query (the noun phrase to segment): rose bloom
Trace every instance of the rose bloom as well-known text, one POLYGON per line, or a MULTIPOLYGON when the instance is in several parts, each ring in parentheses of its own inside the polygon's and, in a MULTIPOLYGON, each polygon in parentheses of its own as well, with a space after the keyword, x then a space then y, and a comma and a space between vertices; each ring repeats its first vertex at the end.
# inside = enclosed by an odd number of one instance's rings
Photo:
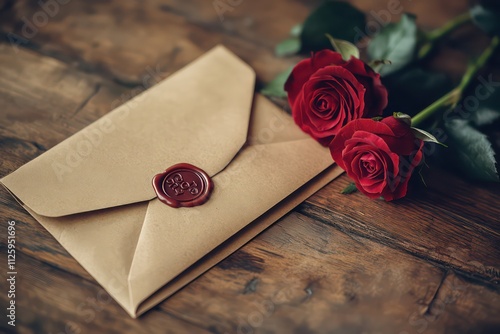
POLYGON ((292 111, 292 115, 296 124, 305 132, 309 134, 326 147, 342 127, 352 120, 360 118, 369 118, 380 115, 388 103, 387 90, 381 83, 380 76, 362 61, 354 57, 345 62, 339 53, 329 50, 323 50, 313 54, 311 58, 299 62, 294 68, 285 85, 292 111))
POLYGON ((387 201, 404 197, 407 192, 407 185, 414 169, 421 162, 423 155, 422 151, 423 141, 415 137, 410 128, 409 124, 392 116, 379 121, 368 119, 359 119, 351 122, 342 128, 330 144, 331 155, 337 164, 346 171, 349 177, 353 179, 359 191, 371 198, 377 198, 382 197, 387 201))

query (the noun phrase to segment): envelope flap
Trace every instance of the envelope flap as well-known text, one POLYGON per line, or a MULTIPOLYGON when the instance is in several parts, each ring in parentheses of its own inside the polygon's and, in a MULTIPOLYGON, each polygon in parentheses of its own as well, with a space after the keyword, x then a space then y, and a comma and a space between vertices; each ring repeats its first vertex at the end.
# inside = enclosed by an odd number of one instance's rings
POLYGON ((254 88, 255 74, 251 68, 224 47, 219 46, 152 88, 139 95, 1 180, 13 194, 38 214, 53 217, 100 209, 148 200, 156 196, 150 183, 154 175, 179 162, 190 163, 203 169, 210 175, 214 175, 227 165, 246 141, 254 88))

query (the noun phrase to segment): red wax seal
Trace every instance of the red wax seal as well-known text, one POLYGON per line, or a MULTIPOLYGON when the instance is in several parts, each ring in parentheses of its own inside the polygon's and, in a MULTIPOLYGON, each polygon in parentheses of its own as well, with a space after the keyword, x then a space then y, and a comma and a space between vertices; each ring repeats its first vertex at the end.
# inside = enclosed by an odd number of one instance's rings
POLYGON ((172 166, 163 172, 154 176, 153 181, 153 186, 159 200, 164 203, 174 208, 183 207, 191 207, 200 205, 204 203, 208 200, 213 189, 213 183, 210 177, 201 169, 195 166, 185 163, 181 163, 172 166))

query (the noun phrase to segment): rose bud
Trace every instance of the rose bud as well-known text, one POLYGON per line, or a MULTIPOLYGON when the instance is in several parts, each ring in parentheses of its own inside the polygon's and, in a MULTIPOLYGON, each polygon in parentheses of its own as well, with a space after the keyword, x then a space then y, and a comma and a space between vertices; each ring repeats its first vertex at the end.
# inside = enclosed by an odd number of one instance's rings
POLYGON ((294 68, 285 85, 292 111, 292 115, 295 122, 302 130, 310 135, 326 147, 342 127, 352 120, 360 118, 369 118, 380 115, 388 103, 387 90, 381 83, 380 76, 362 61, 354 57, 345 62, 339 53, 329 50, 323 50, 313 54, 311 58, 299 62, 294 68))

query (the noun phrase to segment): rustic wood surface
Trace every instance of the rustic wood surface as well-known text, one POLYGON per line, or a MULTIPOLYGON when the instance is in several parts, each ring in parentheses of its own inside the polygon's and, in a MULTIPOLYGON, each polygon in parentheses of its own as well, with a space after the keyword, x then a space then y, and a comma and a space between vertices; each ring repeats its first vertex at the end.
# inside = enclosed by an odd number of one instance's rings
MULTIPOLYGON (((338 193, 350 182, 345 175, 331 183, 244 247, 173 296, 136 320, 130 318, 36 221, 23 210, 5 190, 0 190, 1 252, 0 271, 6 273, 6 226, 9 219, 17 222, 17 333, 399 333, 500 333, 500 214, 498 185, 478 184, 465 181, 438 168, 425 171, 428 189, 415 185, 410 196, 393 204, 370 200, 359 194, 345 196, 338 193)), ((280 59, 273 55, 274 45, 285 37, 292 26, 303 20, 320 1, 221 1, 231 8, 220 18, 211 0, 94 1, 58 0, 44 22, 41 14, 44 10, 38 1, 2 0, 0 4, 0 177, 11 172, 140 92, 188 63, 218 43, 224 44, 256 69, 259 86, 297 61, 298 57, 280 59), (31 30, 23 30, 27 19, 34 24, 31 30), (13 45, 13 34, 26 37, 13 45)), ((417 14, 423 27, 430 29, 465 11, 469 1, 402 1, 403 10, 417 14)), ((476 53, 483 40, 465 28, 459 33, 466 41, 461 44, 453 41, 443 45, 444 55, 433 63, 457 79, 469 56, 476 53)), ((388 0, 353 0, 354 4, 368 12, 387 9, 388 0)), ((7 304, 6 281, 2 279, 0 297, 2 308, 7 304)), ((0 331, 13 332, 2 315, 0 331)))

